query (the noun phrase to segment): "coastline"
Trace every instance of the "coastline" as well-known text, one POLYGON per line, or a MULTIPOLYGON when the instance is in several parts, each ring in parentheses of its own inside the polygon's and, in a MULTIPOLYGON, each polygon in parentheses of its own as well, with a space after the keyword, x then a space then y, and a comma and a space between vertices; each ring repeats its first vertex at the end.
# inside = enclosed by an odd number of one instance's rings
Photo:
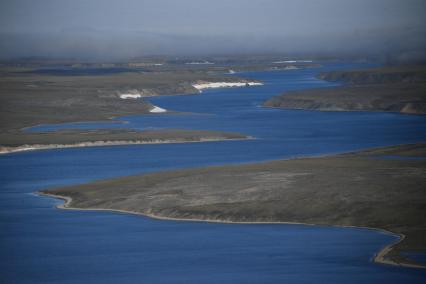
POLYGON ((325 108, 321 108, 315 109, 317 108, 301 107, 287 107, 275 106, 263 105, 262 107, 273 109, 283 110, 304 111, 321 112, 325 112, 346 113, 344 112, 353 113, 381 113, 394 114, 412 116, 423 116, 426 114, 416 113, 409 113, 396 111, 382 110, 359 109, 347 109, 331 108, 329 109, 325 108))
POLYGON ((423 116, 426 114, 418 113, 412 113, 396 111, 385 110, 381 110, 359 109, 347 109, 331 108, 329 109, 325 108, 321 108, 315 109, 317 108, 303 107, 289 107, 273 106, 265 105, 265 103, 262 107, 273 109, 283 110, 302 111, 322 112, 339 113, 346 113, 344 112, 351 113, 379 113, 394 114, 412 116, 423 116))
MULTIPOLYGON (((327 225, 318 225, 314 223, 284 222, 278 221, 274 222, 262 221, 258 222, 230 221, 227 216, 218 217, 216 220, 214 216, 210 216, 214 218, 208 220, 209 216, 202 216, 198 219, 184 216, 184 218, 179 218, 167 217, 168 213, 162 214, 162 212, 151 214, 150 210, 145 213, 127 210, 100 208, 91 208, 90 205, 86 208, 72 207, 73 198, 54 194, 40 193, 40 195, 44 195, 53 198, 58 198, 64 200, 64 204, 56 206, 61 209, 74 210, 101 211, 118 212, 118 213, 139 215, 159 220, 182 221, 202 222, 238 224, 291 224, 317 226, 343 227, 354 228, 360 228, 379 231, 388 234, 397 235, 399 238, 383 248, 370 259, 377 263, 389 265, 400 266, 415 268, 426 268, 426 266, 413 264, 409 262, 404 262, 404 260, 389 258, 392 254, 390 253, 397 251, 396 245, 403 241, 406 238, 405 235, 396 233, 382 229, 373 227, 351 226, 327 225)), ((173 143, 190 143, 215 141, 238 140, 244 140, 245 138, 239 139, 225 139, 198 141, 170 141, 146 142, 138 143, 141 141, 107 141, 105 142, 117 142, 121 144, 95 145, 62 145, 58 144, 46 145, 39 145, 41 148, 12 151, 11 153, 22 151, 40 150, 44 149, 67 148, 101 146, 128 145, 135 144, 150 144, 173 143)), ((104 143, 105 141, 94 141, 88 143, 104 143)), ((78 203, 76 199, 73 203, 78 203)))
POLYGON ((180 218, 176 218, 156 215, 151 213, 144 213, 126 210, 101 208, 84 208, 72 207, 72 198, 67 196, 59 195, 38 191, 34 194, 41 196, 63 200, 65 202, 56 206, 56 208, 65 210, 88 211, 103 211, 107 212, 129 214, 142 216, 157 220, 172 221, 199 222, 229 224, 272 224, 293 225, 316 226, 330 227, 347 228, 354 228, 371 230, 387 234, 389 234, 400 237, 399 239, 384 247, 374 255, 373 261, 379 264, 421 269, 426 269, 426 265, 420 265, 394 261, 385 257, 394 249, 394 247, 407 237, 403 234, 399 234, 380 228, 356 226, 332 225, 320 225, 311 223, 293 222, 289 222, 273 221, 269 222, 255 221, 234 221, 214 219, 200 219, 180 218))
POLYGON ((33 151, 53 149, 74 148, 92 147, 113 146, 134 145, 157 144, 199 143, 207 142, 228 141, 237 141, 244 140, 255 139, 254 137, 248 136, 244 138, 226 138, 222 137, 214 138, 201 138, 198 140, 185 140, 177 139, 163 140, 159 139, 155 140, 124 141, 98 141, 86 142, 70 144, 45 144, 25 145, 14 147, 0 147, 0 155, 20 152, 33 151))
POLYGON ((375 112, 396 113, 410 115, 425 115, 426 113, 424 90, 426 86, 425 66, 402 66, 398 67, 384 67, 372 69, 367 69, 351 71, 335 71, 323 72, 316 76, 317 79, 341 84, 333 87, 321 88, 316 88, 296 91, 292 91, 269 98, 262 105, 266 107, 285 109, 340 112, 375 112))
MULTIPOLYGON (((93 121, 80 121, 68 122, 58 123, 62 125, 82 124, 102 123, 103 124, 128 124, 129 122, 125 120, 121 120, 117 118, 119 117, 114 116, 103 120, 93 121)), ((37 124, 23 127, 20 129, 19 130, 24 132, 33 129, 31 128, 36 128, 42 126, 50 125, 52 124, 48 124, 40 123, 42 124, 37 124)))

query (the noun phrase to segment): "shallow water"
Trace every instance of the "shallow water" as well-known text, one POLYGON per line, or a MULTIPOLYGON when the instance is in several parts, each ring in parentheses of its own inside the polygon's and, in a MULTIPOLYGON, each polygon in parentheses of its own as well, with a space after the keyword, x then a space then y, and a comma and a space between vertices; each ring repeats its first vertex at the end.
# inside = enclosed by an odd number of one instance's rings
MULTIPOLYGON (((266 81, 264 86, 245 88, 208 90, 201 95, 154 97, 151 102, 165 109, 194 113, 190 115, 156 115, 123 117, 130 123, 89 123, 39 126, 28 131, 46 131, 64 128, 127 127, 141 129, 164 128, 208 129, 241 132, 258 138, 254 140, 160 145, 141 145, 35 151, 0 156, 0 252, 0 283, 12 283, 167 283, 357 283, 361 281, 368 283, 424 283, 426 272, 422 270, 386 266, 373 263, 371 259, 380 248, 395 240, 396 236, 363 229, 292 225, 240 225, 163 221, 117 213, 57 210, 53 207, 61 201, 30 194, 40 189, 138 173, 217 164, 242 163, 300 156, 334 153, 370 147, 422 141, 426 140, 426 117, 384 113, 353 113, 298 111, 262 108, 261 104, 266 99, 283 91, 333 85, 313 78, 321 69, 245 73, 241 75, 266 81)), ((322 69, 357 67, 346 63, 345 65, 328 65, 322 69)))

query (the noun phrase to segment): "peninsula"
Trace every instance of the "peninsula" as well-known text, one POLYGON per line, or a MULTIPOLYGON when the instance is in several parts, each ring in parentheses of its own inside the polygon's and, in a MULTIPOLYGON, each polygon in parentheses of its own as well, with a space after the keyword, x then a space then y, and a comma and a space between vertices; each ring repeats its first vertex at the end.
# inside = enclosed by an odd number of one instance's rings
POLYGON ((0 154, 4 154, 16 152, 47 149, 84 147, 106 146, 125 145, 148 144, 177 143, 204 142, 214 141, 247 139, 247 136, 237 133, 214 131, 193 130, 179 129, 169 129, 147 130, 141 131, 122 128, 112 129, 92 129, 88 130, 70 129, 49 132, 27 133, 23 132, 15 134, 0 134, 0 141, 2 141, 2 146, 0 146, 0 154))
POLYGON ((422 115, 426 114, 426 66, 422 65, 414 66, 400 66, 384 67, 372 69, 347 71, 333 71, 318 74, 318 78, 333 82, 345 83, 347 85, 331 88, 311 89, 307 90, 290 92, 277 96, 273 97, 265 102, 263 106, 287 109, 294 109, 328 111, 371 111, 394 112, 408 114, 415 114, 422 115))
POLYGON ((85 67, 59 63, 44 62, 39 63, 10 66, 6 64, 0 68, 0 153, 41 149, 133 144, 199 142, 246 138, 246 136, 238 133, 226 133, 218 131, 209 131, 178 129, 167 129, 148 131, 137 131, 130 129, 94 129, 87 131, 75 130, 63 130, 44 133, 25 132, 25 128, 41 124, 95 121, 107 121, 119 116, 130 115, 145 115, 171 113, 174 112, 152 104, 144 98, 155 96, 175 94, 195 94, 206 88, 231 87, 242 87, 262 84, 258 81, 229 76, 207 69, 196 69, 174 65, 166 67, 154 65, 144 69, 129 67, 125 68, 117 66, 104 67, 100 65, 85 67))
POLYGON ((375 258, 376 262, 416 267, 426 267, 400 254, 407 251, 426 252, 426 225, 424 217, 426 213, 426 194, 424 186, 426 182, 426 144, 413 144, 373 149, 325 157, 302 158, 236 166, 219 166, 131 176, 95 182, 89 184, 42 190, 43 194, 68 200, 62 208, 118 211, 144 215, 156 218, 221 222, 297 223, 334 226, 352 226, 373 228, 392 232, 401 236, 400 241, 385 248, 375 258))

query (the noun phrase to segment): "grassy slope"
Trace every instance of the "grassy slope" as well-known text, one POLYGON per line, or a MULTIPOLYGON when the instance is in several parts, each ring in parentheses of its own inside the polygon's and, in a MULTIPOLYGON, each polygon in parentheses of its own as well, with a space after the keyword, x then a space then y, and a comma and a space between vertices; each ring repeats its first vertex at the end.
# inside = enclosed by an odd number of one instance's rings
POLYGON ((135 90, 142 91, 152 95, 191 93, 198 92, 189 83, 200 79, 211 80, 219 80, 219 78, 203 74, 182 72, 178 73, 167 73, 123 73, 111 75, 93 76, 55 76, 30 74, 26 75, 12 75, 0 77, 0 105, 1 111, 0 130, 15 130, 28 126, 45 123, 56 123, 108 119, 114 116, 145 113, 149 111, 151 105, 143 101, 123 100, 119 98, 117 94, 135 90))
POLYGON ((358 226, 381 228, 408 236, 388 257, 397 262, 407 263, 411 262, 397 254, 398 250, 426 251, 426 225, 424 217, 426 212, 426 194, 424 186, 426 179, 426 160, 381 159, 385 155, 418 156, 426 157, 426 144, 422 144, 371 150, 357 153, 319 158, 308 158, 277 161, 251 165, 212 167, 133 176, 50 190, 45 192, 74 198, 70 206, 80 208, 98 208, 131 211, 164 217, 243 222, 296 222, 329 225, 358 226))
MULTIPOLYGON (((239 80, 243 79, 209 75, 207 72, 191 72, 183 70, 171 72, 132 73, 122 73, 102 75, 78 76, 66 76, 44 75, 21 72, 16 72, 23 69, 18 68, 12 72, 3 68, 0 79, 0 145, 7 146, 16 146, 26 144, 51 144, 61 140, 70 143, 85 141, 90 137, 105 140, 114 140, 119 136, 113 131, 92 131, 91 135, 75 131, 71 134, 62 132, 30 134, 22 133, 21 128, 41 124, 104 120, 117 116, 137 114, 148 114, 153 105, 143 100, 124 100, 119 98, 119 94, 135 90, 149 96, 154 95, 197 93, 196 89, 190 84, 198 80, 216 81, 239 80)), ((169 131, 178 139, 186 139, 187 133, 183 131, 169 131)), ((119 139, 132 140, 134 134, 122 131, 119 139)), ((155 133, 161 138, 165 131, 155 133)), ((209 133, 200 131, 197 136, 209 133)), ((144 133, 143 135, 153 136, 153 133, 144 133)))

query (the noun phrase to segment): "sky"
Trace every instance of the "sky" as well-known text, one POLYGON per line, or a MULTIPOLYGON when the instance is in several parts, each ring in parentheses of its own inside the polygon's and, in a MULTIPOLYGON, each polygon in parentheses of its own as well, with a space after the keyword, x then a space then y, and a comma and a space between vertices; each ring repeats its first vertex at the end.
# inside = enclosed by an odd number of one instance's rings
POLYGON ((404 58, 426 57, 426 0, 420 0, 68 0, 0 0, 0 58, 10 58, 32 56, 61 57, 89 59, 121 59, 149 55, 170 55, 249 54, 310 54, 318 55, 349 54, 392 56, 404 58))

